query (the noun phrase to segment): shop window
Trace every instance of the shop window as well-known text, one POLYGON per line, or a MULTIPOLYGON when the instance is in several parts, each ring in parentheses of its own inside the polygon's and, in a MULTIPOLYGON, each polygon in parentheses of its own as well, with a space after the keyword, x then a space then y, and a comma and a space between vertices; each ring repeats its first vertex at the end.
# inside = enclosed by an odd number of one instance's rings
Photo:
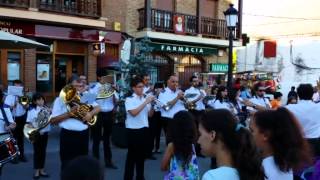
POLYGON ((21 66, 21 53, 19 52, 8 52, 8 58, 7 71, 7 75, 8 85, 12 85, 14 80, 21 80, 21 72, 20 74, 21 66))
POLYGON ((37 88, 37 92, 52 92, 52 55, 48 54, 37 54, 36 70, 37 82, 36 86, 37 88))
POLYGON ((185 56, 183 59, 182 57, 181 64, 188 65, 201 65, 201 61, 193 56, 185 56))

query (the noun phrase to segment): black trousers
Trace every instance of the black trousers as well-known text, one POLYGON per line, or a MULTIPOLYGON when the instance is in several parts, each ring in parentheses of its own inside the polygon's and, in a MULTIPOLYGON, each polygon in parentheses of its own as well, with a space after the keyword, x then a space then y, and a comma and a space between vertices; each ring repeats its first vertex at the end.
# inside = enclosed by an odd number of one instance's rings
POLYGON ((166 143, 168 146, 169 142, 171 142, 170 138, 170 134, 168 134, 168 128, 169 124, 172 119, 171 118, 161 117, 162 124, 165 134, 166 139, 166 143))
POLYGON ((113 120, 113 113, 111 112, 100 112, 98 115, 96 124, 93 126, 91 130, 93 142, 92 149, 94 157, 96 157, 98 160, 100 156, 99 153, 99 147, 101 139, 103 141, 104 151, 104 155, 105 163, 111 163, 112 155, 111 149, 110 146, 110 138, 112 130, 113 120))
POLYGON ((24 126, 26 123, 26 114, 22 115, 24 116, 15 117, 16 128, 14 129, 13 134, 14 137, 17 142, 18 147, 20 152, 20 157, 24 157, 24 136, 23 132, 24 126))
POLYGON ((33 143, 34 153, 34 169, 43 169, 44 167, 46 156, 46 150, 48 139, 48 133, 44 133, 43 135, 40 135, 38 139, 33 143))
POLYGON ((148 145, 147 138, 148 132, 148 128, 142 128, 140 129, 127 129, 128 143, 128 149, 125 166, 124 180, 133 180, 134 175, 134 171, 136 168, 136 180, 144 180, 144 164, 146 156, 147 147, 148 145))
POLYGON ((152 144, 152 149, 159 150, 160 146, 160 143, 161 131, 163 128, 163 124, 161 118, 161 112, 159 111, 155 111, 153 117, 153 121, 150 125, 152 133, 153 131, 154 133, 152 144))
POLYGON ((314 157, 319 157, 320 155, 320 138, 309 138, 308 140, 307 138, 308 144, 309 142, 310 147, 314 154, 314 157))
POLYGON ((63 170, 68 163, 72 160, 80 156, 87 155, 88 155, 88 151, 89 135, 88 130, 80 131, 73 131, 67 130, 62 128, 60 134, 60 152, 61 166, 61 170, 63 170))

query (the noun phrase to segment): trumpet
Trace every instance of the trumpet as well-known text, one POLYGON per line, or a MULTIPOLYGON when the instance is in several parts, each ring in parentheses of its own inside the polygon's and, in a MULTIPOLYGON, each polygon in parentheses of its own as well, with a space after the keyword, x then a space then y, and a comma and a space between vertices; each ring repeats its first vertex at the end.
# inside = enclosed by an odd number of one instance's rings
POLYGON ((30 99, 25 93, 23 96, 19 97, 19 101, 21 104, 21 105, 25 106, 30 104, 30 99))
POLYGON ((183 96, 181 100, 182 100, 186 109, 190 110, 194 110, 196 108, 196 104, 192 102, 189 101, 188 98, 192 98, 198 95, 196 94, 187 94, 183 96))
MULTIPOLYGON (((157 106, 165 110, 166 111, 168 111, 173 107, 168 104, 164 104, 159 100, 155 98, 152 103, 157 106)), ((145 98, 146 97, 150 95, 144 94, 145 98)))

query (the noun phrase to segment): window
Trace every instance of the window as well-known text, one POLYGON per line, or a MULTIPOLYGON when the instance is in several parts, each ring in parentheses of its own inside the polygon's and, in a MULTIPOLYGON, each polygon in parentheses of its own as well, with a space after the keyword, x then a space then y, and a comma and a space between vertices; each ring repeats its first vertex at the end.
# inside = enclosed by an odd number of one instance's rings
POLYGON ((8 85, 12 85, 14 80, 21 80, 21 75, 20 71, 21 67, 21 53, 19 52, 8 52, 8 58, 7 71, 7 75, 8 85))
POLYGON ((37 92, 51 92, 52 90, 52 55, 48 54, 37 54, 36 67, 37 70, 36 71, 37 81, 36 86, 37 92))

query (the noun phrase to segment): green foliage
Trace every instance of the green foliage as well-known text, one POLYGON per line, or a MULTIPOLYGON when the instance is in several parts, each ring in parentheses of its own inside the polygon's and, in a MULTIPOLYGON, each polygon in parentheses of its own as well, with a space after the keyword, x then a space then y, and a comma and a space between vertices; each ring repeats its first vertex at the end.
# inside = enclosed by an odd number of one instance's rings
POLYGON ((153 48, 149 46, 150 41, 151 42, 149 38, 146 37, 135 43, 135 46, 138 51, 138 53, 134 53, 136 54, 130 56, 129 64, 126 64, 122 62, 121 61, 122 73, 124 73, 124 82, 121 83, 122 85, 120 89, 121 90, 120 95, 120 100, 118 106, 116 117, 117 122, 123 123, 124 122, 126 117, 126 113, 124 105, 124 101, 127 96, 132 93, 131 92, 130 83, 132 79, 136 76, 140 76, 144 74, 148 73, 151 68, 151 65, 149 60, 152 52, 153 48))

